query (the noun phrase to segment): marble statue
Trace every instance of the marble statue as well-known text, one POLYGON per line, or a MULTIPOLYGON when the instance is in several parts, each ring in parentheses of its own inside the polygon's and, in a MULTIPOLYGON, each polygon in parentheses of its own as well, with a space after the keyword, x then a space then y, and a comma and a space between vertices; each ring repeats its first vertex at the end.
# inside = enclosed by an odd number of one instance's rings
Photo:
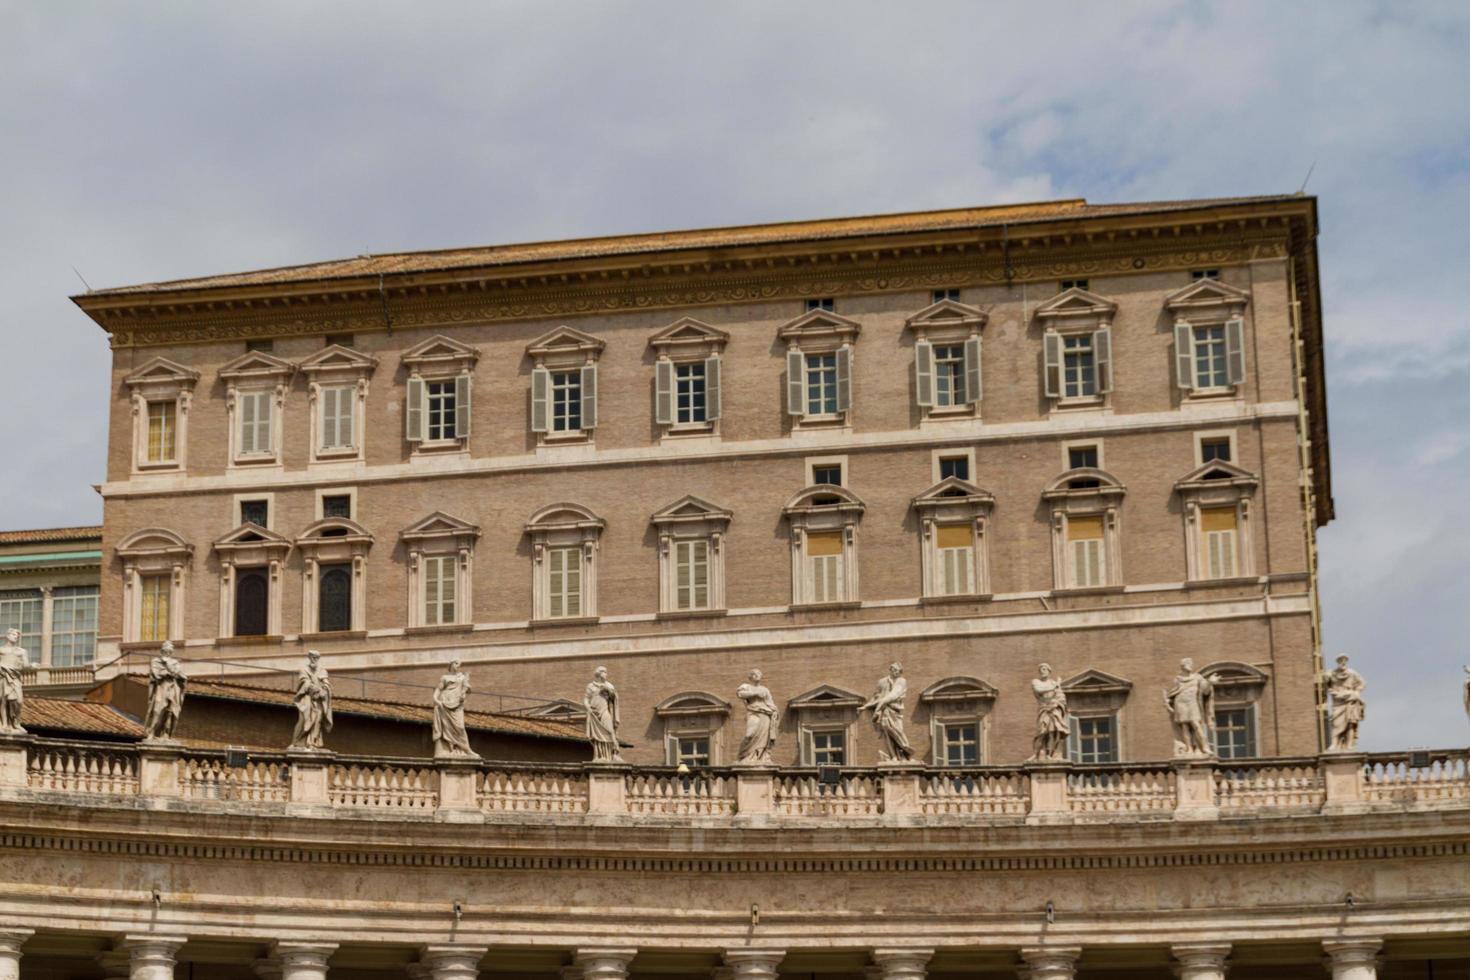
POLYGON ((873 726, 879 732, 886 750, 880 748, 880 759, 893 762, 901 762, 911 760, 913 752, 904 732, 902 713, 904 705, 903 700, 907 692, 907 680, 902 675, 902 667, 898 662, 889 666, 887 675, 880 679, 874 696, 858 710, 873 710, 873 726))
POLYGON ((620 722, 616 688, 608 681, 607 667, 599 666, 594 673, 594 678, 587 686, 583 703, 586 710, 586 733, 593 746, 593 762, 621 762, 617 732, 620 722))
POLYGON ((466 702, 471 689, 469 677, 461 669, 461 661, 457 659, 451 662, 447 673, 442 676, 433 695, 433 716, 432 731, 435 757, 471 757, 475 755, 469 743, 464 714, 466 702))
POLYGON ((1164 691, 1164 704, 1170 715, 1174 734, 1174 757, 1209 757, 1215 755, 1210 731, 1213 714, 1213 684, 1207 677, 1196 671, 1192 658, 1185 658, 1180 662, 1179 673, 1173 685, 1164 691))
POLYGON ((1470 718, 1470 665, 1466 665, 1464 668, 1466 675, 1463 692, 1463 702, 1467 714, 1467 718, 1470 718))
POLYGON ((186 678, 180 663, 174 656, 174 648, 171 641, 164 640, 158 654, 150 663, 148 708, 144 726, 147 740, 172 739, 175 727, 180 716, 185 695, 186 678))
POLYGON ((331 730, 333 723, 330 683, 326 669, 320 665, 320 653, 315 650, 308 650, 308 664, 299 672, 294 702, 298 711, 298 717, 290 748, 297 749, 317 750, 322 749, 325 734, 331 730))
POLYGON ((1037 730, 1033 743, 1034 755, 1027 761, 1064 761, 1066 757, 1066 745, 1070 730, 1070 719, 1065 692, 1059 679, 1052 678, 1052 669, 1048 663, 1038 665, 1038 677, 1032 680, 1031 686, 1038 705, 1037 730))
POLYGON ((737 695, 744 703, 747 711, 746 728, 739 750, 737 764, 748 765, 771 765, 772 761, 770 754, 775 742, 778 723, 777 706, 769 689, 762 684, 763 674, 759 669, 751 669, 747 681, 737 688, 737 695))
POLYGON ((23 700, 23 674, 29 663, 28 652, 19 645, 20 632, 12 627, 6 631, 4 644, 0 646, 0 733, 17 734, 26 732, 21 723, 23 700))
POLYGON ((1326 674, 1327 690, 1332 699, 1331 722, 1331 751, 1351 751, 1356 749, 1359 726, 1365 715, 1365 704, 1362 695, 1366 685, 1361 675, 1348 667, 1348 656, 1337 656, 1335 669, 1326 674))

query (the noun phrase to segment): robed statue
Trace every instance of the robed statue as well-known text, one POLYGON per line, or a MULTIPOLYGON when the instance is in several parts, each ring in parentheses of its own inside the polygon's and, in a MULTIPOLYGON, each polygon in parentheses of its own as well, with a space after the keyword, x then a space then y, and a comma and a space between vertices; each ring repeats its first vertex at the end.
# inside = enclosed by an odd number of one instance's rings
POLYGON ((1195 670, 1192 658, 1184 658, 1180 664, 1180 671, 1173 685, 1164 692, 1164 703, 1170 715, 1174 733, 1174 757, 1208 757, 1214 755, 1210 728, 1213 717, 1213 683, 1206 677, 1195 670))
POLYGON ((461 669, 461 661, 457 659, 450 663, 447 673, 442 676, 433 695, 433 716, 432 731, 435 757, 469 757, 475 755, 470 746, 465 721, 465 705, 471 689, 469 677, 461 669))
POLYGON ((1331 751, 1351 751, 1356 749, 1360 724, 1365 716, 1365 702, 1362 695, 1367 685, 1360 674, 1348 667, 1348 656, 1337 656, 1335 669, 1326 675, 1327 690, 1332 702, 1331 717, 1331 751))
POLYGON ((20 633, 16 628, 6 630, 4 645, 0 645, 0 733, 20 734, 25 732, 21 720, 24 697, 23 688, 23 674, 29 664, 28 652, 19 645, 20 633))
POLYGON ((331 690, 327 672, 320 664, 320 653, 315 650, 309 650, 307 665, 299 671, 294 699, 298 715, 290 749, 318 750, 323 748, 325 734, 330 732, 333 724, 331 690))
POLYGON ((179 662, 174 656, 174 648, 171 641, 165 640, 161 646, 158 655, 150 662, 148 707, 144 725, 147 740, 172 739, 176 725, 180 716, 185 695, 186 677, 179 662))
POLYGON ((609 682, 607 668, 600 666, 594 671, 594 679, 587 685, 583 703, 586 710, 586 734, 593 747, 593 761, 604 762, 621 762, 617 732, 620 722, 620 715, 616 688, 609 682))
POLYGON ((1027 761, 1064 761, 1066 756, 1066 744, 1070 731, 1070 719, 1066 695, 1060 680, 1052 677, 1052 668, 1048 663, 1038 665, 1038 677, 1031 681, 1032 692, 1037 702, 1037 730, 1033 742, 1033 756, 1027 761))
POLYGON ((737 696, 744 702, 747 712, 745 733, 740 746, 737 764, 748 765, 772 765, 770 754, 775 742, 778 723, 777 706, 769 689, 762 684, 763 674, 759 669, 753 669, 749 672, 747 681, 737 688, 737 696))
POLYGON ((904 732, 903 719, 904 698, 907 692, 907 680, 902 675, 902 667, 898 662, 889 666, 887 675, 880 679, 874 696, 859 709, 873 711, 873 723, 883 742, 884 748, 880 750, 880 758, 886 761, 903 762, 912 759, 913 752, 904 732))

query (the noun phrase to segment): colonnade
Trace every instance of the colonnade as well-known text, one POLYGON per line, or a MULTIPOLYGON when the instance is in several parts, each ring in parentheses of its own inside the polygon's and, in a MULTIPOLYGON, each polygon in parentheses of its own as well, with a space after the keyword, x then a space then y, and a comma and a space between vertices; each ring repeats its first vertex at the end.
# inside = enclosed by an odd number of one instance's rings
MULTIPOLYGON (((115 950, 100 954, 98 960, 105 977, 129 980, 174 980, 178 953, 187 940, 186 936, 126 935, 115 950)), ((298 941, 275 942, 270 955, 251 964, 259 980, 328 980, 330 958, 337 948, 336 944, 298 941)), ((479 980, 479 964, 490 948, 457 944, 423 946, 418 963, 407 966, 407 980, 479 980)), ((1383 939, 1370 937, 1323 941, 1324 965, 1332 980, 1376 980, 1383 939)), ((1231 945, 1223 943, 1188 943, 1171 946, 1172 965, 1179 980, 1227 980, 1231 945)), ((596 948, 576 949, 572 964, 562 969, 560 980, 627 980, 637 948, 596 948)), ((1079 945, 1020 948, 1017 970, 1018 980, 1074 980, 1082 950, 1079 945)), ((749 947, 726 950, 711 980, 775 980, 787 950, 749 947)), ((924 980, 934 948, 874 948, 867 980, 924 980)), ((21 980, 22 946, 33 933, 29 930, 0 930, 0 980, 21 980)))

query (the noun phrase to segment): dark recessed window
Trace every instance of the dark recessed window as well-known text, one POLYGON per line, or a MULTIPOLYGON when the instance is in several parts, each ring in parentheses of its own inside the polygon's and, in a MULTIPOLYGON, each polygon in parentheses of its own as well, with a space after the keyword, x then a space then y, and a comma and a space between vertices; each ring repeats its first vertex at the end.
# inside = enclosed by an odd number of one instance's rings
POLYGON ((813 467, 812 474, 813 483, 840 486, 842 482, 841 467, 836 465, 819 465, 813 467))
POLYGON ((1230 441, 1229 437, 1210 437, 1201 439, 1200 444, 1201 463, 1206 463, 1214 461, 1220 461, 1227 462, 1231 461, 1230 441))
POLYGON ((1065 279, 1060 281, 1060 291, 1064 292, 1074 288, 1085 290, 1089 289, 1089 279, 1065 279))
POLYGON ((324 346, 341 346, 347 348, 353 348, 355 339, 353 334, 330 334, 325 337, 324 346))
POLYGON ((946 300, 958 302, 960 298, 960 290, 956 288, 938 289, 932 292, 932 302, 937 303, 946 300))
POLYGON ((257 339, 255 340, 246 340, 245 345, 246 351, 264 352, 269 353, 273 351, 273 341, 269 339, 257 339))
POLYGON ((1220 269, 1216 268, 1202 269, 1192 270, 1190 274, 1192 280, 1212 279, 1216 280, 1220 279, 1220 269))
POLYGON ((235 590, 235 610, 234 635, 239 636, 260 636, 267 634, 268 614, 268 586, 266 573, 263 569, 253 568, 237 571, 235 590))
POLYGON ((830 312, 834 311, 834 299, 830 297, 824 298, 810 298, 805 301, 805 307, 807 311, 820 310, 830 312))
POLYGON ((1099 464, 1099 454, 1097 446, 1075 446, 1068 449, 1068 456, 1069 468, 1073 469, 1088 468, 1097 468, 1099 464))
POLYGON ((962 480, 969 481, 969 462, 968 457, 962 456, 954 457, 941 457, 939 461, 939 474, 941 479, 946 479, 952 477, 962 480))
POLYGON ((269 515, 269 506, 267 500, 246 500, 240 502, 240 522, 253 524, 263 527, 268 527, 269 515))
POLYGON ((352 519, 352 497, 347 494, 335 494, 322 496, 322 518, 331 518, 352 519))
POLYGON ((321 566, 319 588, 319 632, 345 631, 351 629, 351 566, 341 564, 321 566))

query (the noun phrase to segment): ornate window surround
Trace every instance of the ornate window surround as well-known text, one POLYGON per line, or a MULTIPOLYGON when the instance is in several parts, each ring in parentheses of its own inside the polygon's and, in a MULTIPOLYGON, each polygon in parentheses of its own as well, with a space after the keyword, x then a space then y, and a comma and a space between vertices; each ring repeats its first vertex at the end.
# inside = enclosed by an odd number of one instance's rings
POLYGON ((1113 385, 1113 359, 1111 355, 1111 327, 1118 305, 1108 298, 1079 287, 1071 287, 1035 309, 1034 316, 1042 328, 1043 354, 1043 393, 1049 400, 1053 412, 1081 409, 1087 410, 1106 409, 1110 404, 1113 385), (1060 375, 1052 382, 1053 347, 1060 355, 1063 338, 1091 333, 1094 338, 1094 360, 1097 392, 1094 396, 1066 397, 1063 393, 1060 375))
POLYGON ((667 762, 672 765, 677 763, 677 739, 682 737, 707 738, 710 746, 710 764, 717 767, 723 764, 720 734, 731 711, 730 703, 708 692, 686 691, 671 696, 654 707, 654 715, 661 720, 667 762))
POLYGON ((563 325, 542 336, 527 346, 526 355, 532 360, 531 385, 531 430, 536 434, 539 447, 563 444, 591 443, 599 420, 600 409, 598 396, 597 373, 598 362, 606 346, 605 342, 582 331, 563 325), (554 431, 552 423, 552 406, 551 376, 553 372, 568 372, 580 370, 580 402, 581 422, 580 429, 560 432, 554 431))
POLYGON ((799 764, 805 766, 815 765, 811 734, 820 731, 842 731, 845 736, 845 766, 853 766, 855 762, 851 728, 857 717, 858 709, 866 699, 860 695, 826 684, 789 699, 785 713, 795 718, 799 745, 799 764))
POLYGON ((859 583, 857 552, 857 528, 865 511, 865 504, 850 489, 829 485, 815 485, 804 488, 786 502, 783 511, 789 525, 792 568, 792 607, 844 605, 858 605, 859 583), (807 558, 808 550, 807 539, 811 533, 840 532, 843 550, 843 599, 836 603, 814 603, 814 587, 807 558))
POLYGON ((292 547, 292 541, 277 533, 254 524, 243 524, 214 542, 213 547, 220 566, 220 615, 218 636, 222 639, 234 637, 235 607, 235 584, 237 570, 243 568, 264 568, 268 571, 267 621, 266 636, 251 638, 262 641, 280 640, 282 631, 282 576, 285 560, 292 547))
POLYGON ((220 368, 218 375, 226 384, 226 401, 229 424, 227 466, 231 468, 278 467, 282 465, 283 453, 282 443, 284 407, 288 384, 296 369, 294 364, 265 351, 249 351, 220 368), (272 392, 269 434, 271 447, 269 452, 242 453, 241 444, 239 399, 241 395, 265 391, 272 392))
POLYGON ((299 363, 299 369, 308 376, 308 392, 311 430, 309 459, 314 462, 362 461, 365 457, 366 407, 370 379, 379 362, 375 357, 334 343, 299 363), (324 449, 321 444, 322 417, 321 390, 327 387, 350 387, 354 389, 352 429, 352 447, 324 449))
POLYGON ((949 765, 943 754, 943 727, 954 724, 975 724, 977 730, 979 765, 989 761, 989 716, 998 695, 997 689, 983 680, 970 676, 951 676, 932 684, 919 694, 919 704, 927 708, 929 719, 931 764, 940 767, 949 765))
POLYGON ((733 514, 692 495, 688 495, 661 509, 649 519, 658 532, 660 581, 660 618, 668 618, 719 615, 726 611, 724 540, 733 514), (677 608, 677 571, 674 558, 674 545, 677 540, 707 540, 709 544, 709 606, 700 609, 682 610, 677 608))
POLYGON ((1174 488, 1181 498, 1186 541, 1186 577, 1189 582, 1228 582, 1254 578, 1254 554, 1251 504, 1260 480, 1255 475, 1232 463, 1215 460, 1197 467, 1178 481, 1174 488), (1217 508, 1234 508, 1236 516, 1237 575, 1226 579, 1209 579, 1207 570, 1201 535, 1200 511, 1217 508))
POLYGON ((789 321, 778 329, 777 337, 787 345, 787 413, 793 429, 812 428, 851 428, 854 348, 862 326, 855 320, 819 308, 811 310, 789 321), (836 354, 837 412, 812 415, 807 413, 807 355, 831 353, 836 354))
POLYGON ((303 614, 302 633, 309 636, 318 633, 320 621, 319 568, 325 564, 349 564, 352 570, 350 631, 336 632, 326 635, 338 638, 353 633, 365 633, 367 554, 374 541, 373 535, 356 522, 341 518, 325 518, 310 525, 295 539, 295 546, 303 555, 303 614))
POLYGON ((170 575, 168 638, 182 641, 185 632, 184 623, 186 583, 193 556, 193 546, 175 532, 163 528, 151 527, 137 530, 126 537, 115 549, 123 565, 123 643, 140 643, 142 604, 141 578, 146 575, 170 575))
POLYGON ((1242 398, 1245 378, 1244 313, 1250 299, 1249 292, 1215 278, 1201 278, 1164 297, 1164 307, 1174 318, 1176 384, 1184 401, 1242 398), (1193 327, 1226 326, 1228 343, 1237 353, 1231 357, 1227 368, 1232 378, 1231 384, 1223 387, 1199 388, 1195 387, 1194 342, 1193 327))
POLYGON ((649 344, 656 352, 655 373, 655 422, 662 427, 662 439, 707 435, 718 436, 722 411, 722 355, 731 335, 692 317, 684 317, 650 337, 649 344), (677 397, 674 374, 677 366, 703 362, 705 367, 706 421, 701 423, 678 423, 674 418, 673 407, 677 397))
MULTIPOLYGON (((1246 709, 1249 713, 1257 755, 1262 754, 1260 714, 1260 703, 1266 687, 1270 682, 1269 674, 1256 667, 1239 661, 1217 661, 1201 668, 1200 673, 1209 678, 1214 688, 1215 709, 1246 709)), ((1210 719, 1210 728, 1214 728, 1214 719, 1210 719)))
POLYGON ((441 333, 419 343, 400 357, 400 362, 408 373, 405 388, 405 439, 410 447, 411 458, 467 452, 472 423, 473 375, 479 356, 479 350, 441 333), (425 383, 452 381, 456 387, 456 422, 454 438, 432 440, 427 438, 429 421, 425 383))
POLYGON ((987 528, 994 501, 993 495, 970 482, 951 477, 938 482, 913 499, 911 504, 919 519, 920 527, 922 579, 923 598, 927 601, 961 601, 988 598, 991 593, 987 528), (972 530, 972 561, 970 579, 974 586, 973 592, 957 595, 941 595, 938 588, 941 569, 936 529, 940 526, 967 524, 972 530))
MULTIPOLYGON (((1124 710, 1131 694, 1132 682, 1121 677, 1093 668, 1071 676, 1062 682, 1062 688, 1067 697, 1069 714, 1074 718, 1097 717, 1112 717, 1114 721, 1114 737, 1117 747, 1118 761, 1127 761, 1124 749, 1124 710)), ((1071 749, 1069 733, 1069 754, 1071 749)))
POLYGON ((540 508, 527 523, 524 529, 531 539, 533 560, 533 623, 544 624, 589 623, 598 620, 598 554, 601 535, 607 523, 586 508, 576 504, 563 502, 540 508), (551 617, 550 612, 550 569, 546 559, 547 550, 554 547, 580 547, 582 557, 580 615, 573 617, 551 617))
POLYGON ((156 472, 181 471, 187 469, 187 424, 193 391, 200 376, 199 372, 160 356, 152 358, 125 378, 124 383, 130 390, 133 450, 131 471, 135 475, 156 472), (174 459, 167 461, 151 462, 147 460, 148 432, 148 407, 149 402, 172 402, 175 407, 175 428, 174 459))
POLYGON ((1050 505, 1053 549, 1054 591, 1119 591, 1123 586, 1120 511, 1126 488, 1108 471, 1095 468, 1080 468, 1066 471, 1052 481, 1042 493, 1042 499, 1050 505), (1103 519, 1105 581, 1102 586, 1078 589, 1071 586, 1068 547, 1068 521, 1080 517, 1099 517, 1103 519), (1096 487, 1071 487, 1072 481, 1097 482, 1096 487))
POLYGON ((437 630, 469 626, 473 621, 473 561, 475 545, 481 534, 480 527, 439 511, 435 511, 402 531, 400 537, 407 551, 408 593, 408 629, 437 630), (454 624, 425 624, 425 582, 423 572, 424 558, 456 556, 454 624))
POLYGON ((988 321, 988 312, 947 298, 933 303, 906 320, 906 328, 913 333, 915 340, 915 397, 921 413, 921 429, 927 423, 936 423, 955 419, 976 418, 980 417, 983 393, 982 374, 982 332, 988 321), (963 405, 943 407, 934 404, 933 346, 938 345, 964 345, 966 354, 966 401, 963 405), (924 365, 926 356, 929 368, 926 394, 924 365))

